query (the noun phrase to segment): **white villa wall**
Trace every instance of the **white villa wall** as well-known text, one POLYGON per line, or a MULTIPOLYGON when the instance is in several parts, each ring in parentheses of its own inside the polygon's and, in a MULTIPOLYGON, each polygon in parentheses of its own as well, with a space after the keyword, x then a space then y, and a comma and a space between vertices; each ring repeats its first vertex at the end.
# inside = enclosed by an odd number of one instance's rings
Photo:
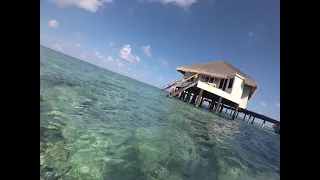
MULTIPOLYGON (((226 87, 224 92, 223 90, 218 88, 222 82, 222 80, 223 79, 214 77, 214 82, 216 85, 216 87, 213 87, 203 82, 199 81, 197 87, 222 97, 238 104, 240 108, 246 108, 250 90, 248 86, 244 84, 244 78, 237 74, 233 76, 229 76, 226 83, 227 83, 226 87), (229 83, 231 78, 234 78, 232 88, 228 88, 229 83)), ((190 77, 196 74, 196 73, 191 72, 187 72, 186 71, 185 76, 190 77)), ((199 75, 199 80, 201 80, 205 77, 211 77, 209 76, 203 75, 199 75)))
POLYGON ((245 84, 244 88, 241 98, 241 103, 240 101, 239 107, 243 108, 247 108, 246 107, 247 104, 250 91, 249 87, 246 85, 245 84))
POLYGON ((209 92, 217 95, 229 100, 238 104, 240 104, 241 99, 240 98, 236 99, 230 94, 226 92, 221 90, 221 89, 216 88, 209 85, 200 81, 199 81, 197 85, 197 87, 209 92))
POLYGON ((226 86, 225 91, 226 92, 230 94, 231 94, 232 98, 235 99, 240 99, 243 92, 244 84, 244 78, 238 75, 233 75, 235 76, 229 76, 226 82, 226 86), (230 82, 230 78, 231 79, 234 78, 232 87, 230 88, 228 88, 230 82))
POLYGON ((233 98, 237 99, 241 99, 241 95, 242 96, 245 83, 244 82, 244 78, 238 75, 234 75, 236 76, 230 76, 229 79, 232 78, 234 78, 234 81, 232 87, 230 91, 230 93, 233 97, 233 98))
MULTIPOLYGON (((245 87, 244 79, 243 77, 239 75, 234 75, 236 76, 232 76, 228 77, 227 83, 225 91, 218 89, 219 85, 218 83, 217 86, 218 87, 212 87, 202 82, 198 82, 197 88, 198 87, 207 91, 215 94, 229 100, 238 104, 240 108, 245 108, 248 100, 249 90, 249 89, 246 85, 245 87), (229 83, 231 78, 234 78, 233 84, 231 88, 228 88, 229 83)), ((221 79, 219 79, 219 84, 221 81, 221 79)))

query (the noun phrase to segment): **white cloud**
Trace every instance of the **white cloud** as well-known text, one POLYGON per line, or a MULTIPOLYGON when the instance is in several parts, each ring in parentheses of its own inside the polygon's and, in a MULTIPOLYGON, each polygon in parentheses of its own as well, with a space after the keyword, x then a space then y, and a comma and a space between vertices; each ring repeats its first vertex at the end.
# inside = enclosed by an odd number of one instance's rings
POLYGON ((123 65, 120 61, 118 64, 119 68, 123 68, 124 67, 124 63, 123 65))
POLYGON ((109 70, 116 71, 118 70, 118 64, 114 58, 108 56, 102 56, 104 55, 97 51, 96 52, 89 49, 87 49, 83 44, 82 47, 84 49, 78 49, 80 48, 76 47, 76 43, 71 43, 62 39, 49 35, 40 33, 40 45, 51 48, 58 51, 62 52, 70 56, 75 57, 82 60, 87 62, 109 70), (112 58, 113 61, 111 61, 111 58, 112 58))
POLYGON ((124 74, 128 74, 128 72, 124 70, 120 69, 120 71, 119 69, 120 73, 124 74))
POLYGON ((261 23, 259 22, 255 24, 254 27, 256 29, 265 29, 266 27, 261 23))
POLYGON ((280 108, 280 103, 277 102, 276 105, 277 108, 280 108))
POLYGON ((122 59, 130 62, 140 62, 140 57, 132 55, 131 52, 132 50, 130 45, 129 44, 125 44, 123 48, 120 51, 120 55, 122 59))
POLYGON ((86 55, 87 54, 83 53, 82 54, 81 53, 79 57, 83 59, 86 59, 86 55))
POLYGON ((143 64, 144 67, 149 67, 145 64, 143 64))
MULTIPOLYGON (((199 1, 200 0, 145 0, 148 2, 156 2, 164 4, 172 4, 180 7, 187 8, 193 4, 199 1)), ((140 1, 141 3, 141 0, 140 1)))
POLYGON ((108 47, 112 47, 114 45, 113 42, 109 42, 111 43, 108 43, 108 47))
POLYGON ((55 20, 49 20, 48 25, 49 27, 54 28, 59 28, 59 23, 55 20))
POLYGON ((145 76, 146 74, 145 73, 141 73, 141 75, 145 76))
POLYGON ((59 43, 54 43, 52 46, 54 49, 61 50, 63 49, 63 45, 59 43))
POLYGON ((251 30, 248 34, 249 37, 254 35, 255 33, 265 29, 267 28, 261 23, 259 22, 255 24, 254 24, 253 28, 251 30))
POLYGON ((76 37, 77 39, 81 39, 81 40, 85 39, 84 36, 83 36, 78 32, 76 32, 76 37))
POLYGON ((168 62, 167 61, 162 59, 161 61, 163 65, 168 65, 168 62))
POLYGON ((128 68, 126 69, 129 71, 132 69, 128 68))
POLYGON ((105 58, 105 57, 101 55, 99 51, 96 51, 94 54, 94 56, 98 58, 100 60, 102 60, 110 63, 114 61, 112 57, 110 56, 109 56, 105 58))
POLYGON ((127 44, 124 45, 124 46, 120 51, 121 58, 130 62, 133 62, 133 58, 134 58, 131 53, 131 46, 127 44))
POLYGON ((141 59, 140 58, 139 56, 136 56, 135 60, 137 60, 135 61, 139 63, 141 59))
POLYGON ((101 60, 105 59, 104 58, 100 53, 101 52, 96 51, 94 54, 95 56, 101 60))
POLYGON ((147 46, 143 46, 142 49, 147 56, 151 57, 152 56, 151 52, 151 48, 148 44, 147 46))
POLYGON ((140 76, 135 74, 134 72, 132 75, 132 76, 136 78, 139 78, 140 76))
POLYGON ((110 56, 108 56, 107 59, 108 62, 112 62, 113 60, 114 59, 110 56))
POLYGON ((168 65, 168 62, 167 61, 160 57, 159 58, 160 62, 161 61, 163 65, 168 65))
POLYGON ((104 7, 105 4, 110 3, 113 1, 111 0, 49 0, 52 2, 62 7, 77 6, 75 7, 81 8, 87 10, 91 12, 96 12, 99 8, 104 7))
POLYGON ((266 106, 268 105, 264 102, 262 101, 261 100, 260 105, 265 106, 266 106))
POLYGON ((79 42, 77 45, 76 43, 76 47, 80 48, 82 46, 79 42))

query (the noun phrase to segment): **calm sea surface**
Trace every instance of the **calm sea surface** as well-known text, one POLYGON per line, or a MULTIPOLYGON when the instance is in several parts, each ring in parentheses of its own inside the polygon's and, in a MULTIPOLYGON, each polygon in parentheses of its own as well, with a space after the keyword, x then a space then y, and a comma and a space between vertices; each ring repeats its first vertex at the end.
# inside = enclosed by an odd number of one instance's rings
POLYGON ((40 46, 40 179, 45 180, 148 180, 190 180, 245 180, 280 179, 280 136, 276 134, 245 123, 226 119, 202 109, 173 98, 166 98, 163 92, 156 88, 76 59, 64 55, 40 46))

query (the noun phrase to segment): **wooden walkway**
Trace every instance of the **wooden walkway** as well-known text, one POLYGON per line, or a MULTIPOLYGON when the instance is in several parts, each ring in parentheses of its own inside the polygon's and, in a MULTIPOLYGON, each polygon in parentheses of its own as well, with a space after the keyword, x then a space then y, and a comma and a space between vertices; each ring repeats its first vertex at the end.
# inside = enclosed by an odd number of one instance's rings
MULTIPOLYGON (((261 114, 257 113, 256 112, 241 108, 238 108, 238 113, 237 111, 236 118, 237 118, 239 114, 240 113, 244 114, 243 120, 247 120, 247 123, 252 124, 253 124, 256 118, 261 120, 264 122, 261 124, 261 128, 264 128, 266 122, 269 122, 274 124, 274 129, 279 128, 280 130, 280 121, 271 118, 261 114), (249 117, 246 119, 247 115, 249 117)), ((217 110, 213 110, 217 103, 216 99, 210 99, 213 101, 209 101, 209 98, 201 98, 200 103, 199 101, 199 106, 200 108, 203 102, 204 101, 208 101, 209 105, 209 110, 214 112, 217 111, 218 113, 222 113, 224 109, 226 114, 227 112, 228 114, 228 110, 230 110, 230 115, 234 114, 235 109, 234 107, 226 105, 222 101, 221 103, 217 110)), ((195 88, 191 88, 186 91, 182 91, 180 95, 175 97, 186 102, 190 102, 192 104, 198 104, 196 103, 198 100, 196 90, 195 88), (189 90, 190 93, 188 93, 189 90)))
MULTIPOLYGON (((280 121, 276 120, 261 114, 257 113, 256 112, 245 109, 239 108, 238 113, 240 113, 240 112, 244 114, 244 120, 246 116, 249 116, 249 120, 251 118, 253 118, 251 122, 252 125, 253 123, 255 118, 261 119, 261 120, 269 122, 274 124, 277 125, 277 124, 280 125, 280 121)), ((235 110, 234 107, 227 106, 225 105, 221 105, 221 107, 226 109, 227 110, 231 110, 231 113, 235 110)))

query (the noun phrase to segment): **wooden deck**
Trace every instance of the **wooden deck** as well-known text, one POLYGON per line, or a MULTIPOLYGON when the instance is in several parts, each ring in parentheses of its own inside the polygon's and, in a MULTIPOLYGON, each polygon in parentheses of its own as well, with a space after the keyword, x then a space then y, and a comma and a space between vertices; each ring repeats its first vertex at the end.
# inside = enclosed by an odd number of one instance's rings
MULTIPOLYGON (((230 111, 230 115, 232 115, 236 109, 234 108, 236 107, 235 103, 225 99, 220 99, 221 103, 218 107, 217 104, 219 100, 219 96, 216 95, 205 91, 201 92, 199 88, 195 87, 191 87, 187 89, 182 89, 180 90, 185 90, 178 95, 176 97, 186 102, 190 102, 192 104, 199 105, 200 107, 204 100, 209 102, 209 110, 215 112, 222 113, 224 109, 226 112, 226 114, 229 109, 230 111), (197 96, 199 95, 200 93, 201 100, 198 100, 197 96), (215 109, 217 106, 218 110, 215 109)), ((275 129, 278 128, 280 129, 280 121, 274 119, 258 113, 246 109, 240 108, 239 107, 236 113, 236 117, 238 117, 239 113, 245 114, 244 115, 243 120, 247 120, 248 124, 253 124, 255 119, 259 119, 263 121, 261 128, 264 128, 265 122, 269 122, 274 124, 275 125, 275 129), (248 117, 247 119, 245 118, 248 117)), ((280 131, 276 133, 280 134, 280 131)))
MULTIPOLYGON (((280 125, 280 121, 276 120, 261 114, 257 113, 256 112, 245 109, 239 108, 238 112, 240 113, 240 112, 246 115, 243 117, 250 116, 248 117, 253 117, 253 121, 256 118, 261 119, 261 120, 275 124, 275 125, 278 124, 280 125)), ((220 106, 226 109, 231 110, 231 112, 235 110, 234 108, 229 106, 223 105, 220 106)), ((253 122, 252 123, 253 125, 253 122)))

